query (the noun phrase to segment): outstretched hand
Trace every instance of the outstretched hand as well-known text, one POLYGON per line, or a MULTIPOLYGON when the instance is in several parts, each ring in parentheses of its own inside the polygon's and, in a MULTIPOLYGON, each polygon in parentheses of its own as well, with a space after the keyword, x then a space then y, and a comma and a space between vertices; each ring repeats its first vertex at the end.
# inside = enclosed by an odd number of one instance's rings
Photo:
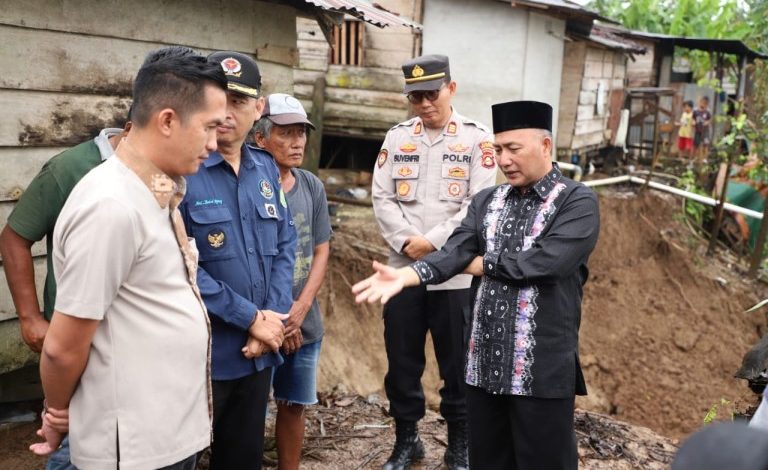
POLYGON ((396 269, 387 265, 374 261, 373 268, 376 272, 371 276, 359 282, 352 287, 352 292, 356 295, 355 300, 358 303, 366 302, 373 303, 380 300, 383 304, 396 295, 409 285, 418 285, 418 278, 412 268, 406 268, 396 269), (409 277, 407 271, 411 272, 415 282, 408 283, 409 277))

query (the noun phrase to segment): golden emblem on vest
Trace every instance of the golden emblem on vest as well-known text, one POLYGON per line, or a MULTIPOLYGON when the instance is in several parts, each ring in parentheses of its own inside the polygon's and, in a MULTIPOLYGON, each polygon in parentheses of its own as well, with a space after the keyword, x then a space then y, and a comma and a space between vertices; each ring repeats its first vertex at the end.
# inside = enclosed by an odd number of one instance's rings
POLYGON ((418 78, 424 75, 424 71, 419 65, 415 65, 412 70, 412 76, 416 78, 418 78))
POLYGON ((401 176, 406 177, 412 174, 413 170, 408 166, 404 166, 400 168, 399 167, 398 174, 401 176))
POLYGON ((413 152, 417 150, 417 146, 415 144, 411 143, 408 143, 404 144, 399 148, 401 152, 409 153, 413 152))
POLYGON ((447 190, 449 195, 453 197, 458 197, 461 193, 461 185, 458 183, 450 183, 448 186, 447 190))
POLYGON ((410 190, 410 184, 406 182, 401 182, 398 186, 398 195, 402 197, 403 197, 409 194, 410 190))
POLYGON ((490 141, 484 141, 480 143, 479 146, 481 149, 482 150, 489 150, 493 151, 494 149, 494 143, 490 141))
POLYGON ((470 148, 469 146, 464 145, 460 143, 456 143, 458 144, 450 145, 448 147, 450 151, 457 153, 463 153, 467 152, 470 148))
POLYGON ((465 178, 467 174, 466 170, 464 168, 460 167, 452 167, 448 170, 448 174, 450 177, 457 178, 465 178))
POLYGON ((209 244, 212 248, 217 249, 223 246, 225 240, 225 236, 224 232, 220 231, 213 231, 208 234, 207 237, 209 244))

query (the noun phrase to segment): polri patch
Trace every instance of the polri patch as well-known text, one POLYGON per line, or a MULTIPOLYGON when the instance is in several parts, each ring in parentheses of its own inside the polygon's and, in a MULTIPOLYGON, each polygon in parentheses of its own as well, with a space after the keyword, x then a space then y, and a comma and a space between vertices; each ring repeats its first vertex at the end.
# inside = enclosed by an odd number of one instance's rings
POLYGON ((272 199, 274 193, 271 185, 266 179, 262 179, 259 183, 259 189, 262 196, 267 199, 272 199))

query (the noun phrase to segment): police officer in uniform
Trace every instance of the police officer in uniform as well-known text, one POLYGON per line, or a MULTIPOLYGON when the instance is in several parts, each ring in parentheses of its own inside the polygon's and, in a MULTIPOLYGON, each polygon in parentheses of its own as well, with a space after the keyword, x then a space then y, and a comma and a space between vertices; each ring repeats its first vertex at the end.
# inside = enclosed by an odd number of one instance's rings
MULTIPOLYGON (((464 217, 472 197, 480 191, 494 184, 496 173, 492 136, 486 127, 459 114, 450 104, 458 85, 451 79, 448 57, 441 55, 424 55, 403 64, 406 93, 416 117, 394 126, 387 134, 375 164, 372 193, 374 211, 381 233, 391 247, 389 264, 400 268, 440 248, 464 217)), ((463 371, 463 339, 469 319, 469 300, 470 275, 459 275, 439 285, 408 288, 388 302, 384 308, 385 342, 388 360, 385 388, 390 404, 390 414, 396 419, 396 440, 393 452, 385 465, 384 470, 405 469, 424 456, 424 448, 417 431, 417 423, 425 414, 425 404, 421 378, 425 365, 424 347, 427 330, 431 332, 443 387, 440 391, 441 401, 440 410, 448 425, 448 446, 444 458, 450 469, 467 469, 467 439, 463 371)))
POLYGON ((198 173, 187 179, 187 193, 180 207, 189 236, 194 237, 199 253, 198 285, 209 314, 212 333, 213 440, 210 466, 211 470, 238 469, 261 469, 265 415, 273 367, 283 363, 278 351, 284 337, 283 321, 293 302, 292 289, 296 234, 279 181, 279 172, 269 153, 246 145, 245 140, 255 121, 259 119, 264 108, 264 100, 260 93, 261 78, 256 62, 245 54, 224 51, 211 54, 210 58, 221 64, 228 81, 226 121, 217 128, 217 149, 201 165, 198 173))

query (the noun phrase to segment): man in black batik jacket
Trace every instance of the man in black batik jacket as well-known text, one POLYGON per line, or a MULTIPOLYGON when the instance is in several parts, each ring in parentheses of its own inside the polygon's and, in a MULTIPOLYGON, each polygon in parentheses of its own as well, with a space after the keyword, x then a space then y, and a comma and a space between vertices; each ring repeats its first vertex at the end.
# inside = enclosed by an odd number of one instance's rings
POLYGON ((509 183, 484 190, 474 197, 464 220, 441 249, 399 270, 374 262, 375 274, 353 287, 358 302, 386 301, 406 286, 439 283, 463 271, 475 276, 472 283, 473 315, 469 345, 464 365, 470 435, 470 469, 577 469, 578 458, 573 424, 574 396, 587 393, 578 358, 578 335, 581 313, 582 288, 588 277, 587 261, 599 237, 599 216, 597 198, 589 188, 564 177, 552 159, 552 108, 546 103, 523 101, 498 104, 492 107, 497 160, 509 183))

